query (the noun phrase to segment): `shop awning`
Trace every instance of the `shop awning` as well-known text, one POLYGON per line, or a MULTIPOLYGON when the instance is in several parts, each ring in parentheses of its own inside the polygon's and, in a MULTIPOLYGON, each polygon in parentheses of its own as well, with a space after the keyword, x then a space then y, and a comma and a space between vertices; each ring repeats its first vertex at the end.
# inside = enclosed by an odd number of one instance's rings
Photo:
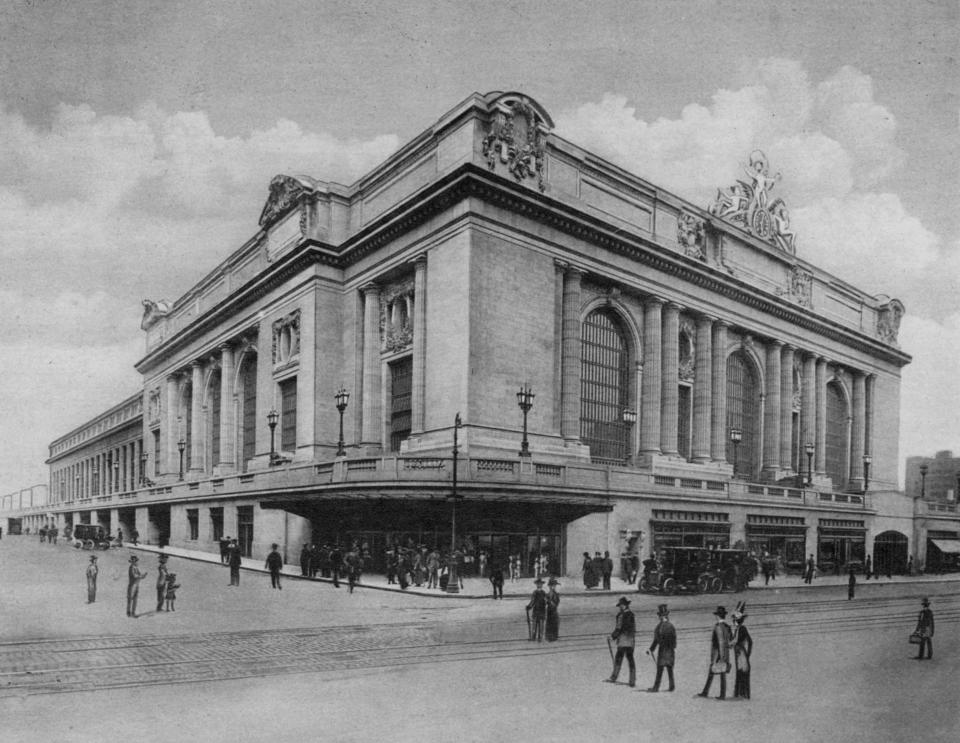
POLYGON ((960 554, 960 539, 931 539, 930 541, 942 552, 946 554, 960 554))

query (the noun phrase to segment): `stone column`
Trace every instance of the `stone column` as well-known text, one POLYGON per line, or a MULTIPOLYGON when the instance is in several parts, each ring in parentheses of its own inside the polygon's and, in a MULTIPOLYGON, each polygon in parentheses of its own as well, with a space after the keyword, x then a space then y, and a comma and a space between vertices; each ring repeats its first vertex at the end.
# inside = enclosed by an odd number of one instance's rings
POLYGON ((191 364, 191 423, 190 472, 195 473, 204 472, 204 449, 202 401, 203 394, 203 368, 200 361, 196 361, 191 364))
POLYGON ((874 429, 873 425, 874 421, 875 389, 876 376, 873 374, 866 374, 865 399, 865 411, 864 454, 872 454, 874 435, 874 429))
POLYGON ((165 454, 165 462, 161 471, 167 474, 177 474, 179 470, 179 452, 177 446, 178 441, 182 433, 180 429, 180 422, 178 413, 179 401, 178 397, 179 389, 178 379, 176 375, 172 375, 166 378, 166 424, 161 430, 166 439, 166 446, 162 447, 165 454))
POLYGON ((644 304, 644 369, 641 392, 641 454, 660 454, 662 354, 662 312, 663 300, 658 297, 651 297, 644 304))
POLYGON ((661 381, 661 426, 660 447, 663 454, 675 456, 678 454, 677 439, 678 417, 679 316, 681 308, 677 303, 667 302, 663 314, 661 381))
POLYGON ((235 359, 233 348, 228 344, 224 344, 219 347, 221 358, 220 419, 220 469, 221 473, 234 471, 236 463, 235 453, 236 445, 236 408, 234 404, 235 373, 234 364, 235 359))
POLYGON ((564 442, 577 443, 580 438, 581 334, 580 320, 581 282, 584 272, 570 265, 564 275, 562 315, 562 333, 561 432, 564 442))
POLYGON ((711 457, 716 462, 726 462, 727 423, 726 418, 726 388, 727 384, 726 367, 727 323, 721 319, 713 323, 712 334, 712 406, 711 457))
POLYGON ((816 432, 814 465, 815 474, 822 476, 826 475, 825 466, 826 413, 826 373, 828 361, 823 356, 816 359, 815 378, 816 432))
POLYGON ((425 253, 418 255, 414 262, 414 281, 413 333, 411 394, 411 434, 422 434, 425 426, 426 354, 426 281, 427 257, 425 253))
POLYGON ((808 354, 803 358, 801 388, 801 402, 800 445, 802 454, 801 471, 804 475, 804 483, 811 473, 807 472, 808 460, 806 453, 806 445, 809 443, 813 444, 816 439, 816 390, 815 377, 816 359, 814 355, 808 354))
POLYGON ((794 443, 792 422, 793 410, 793 372, 795 348, 786 344, 781 350, 781 380, 780 384, 781 392, 780 423, 780 452, 779 457, 781 470, 792 469, 794 443))
POLYGON ((702 316, 697 319, 696 330, 695 369, 693 411, 692 458, 695 463, 706 463, 711 461, 711 425, 713 388, 712 383, 712 333, 713 317, 702 316))
POLYGON ((361 288, 364 296, 364 302, 362 394, 362 416, 361 443, 370 446, 382 448, 383 417, 381 396, 382 386, 380 355, 380 288, 374 284, 369 284, 361 288))
POLYGON ((863 456, 865 452, 865 428, 866 414, 865 375, 862 371, 854 370, 852 374, 853 388, 853 402, 851 436, 850 488, 854 490, 863 490, 863 456))
POLYGON ((773 340, 766 347, 765 392, 763 446, 763 473, 766 478, 775 478, 779 469, 780 443, 781 385, 781 355, 783 343, 777 340, 773 340))

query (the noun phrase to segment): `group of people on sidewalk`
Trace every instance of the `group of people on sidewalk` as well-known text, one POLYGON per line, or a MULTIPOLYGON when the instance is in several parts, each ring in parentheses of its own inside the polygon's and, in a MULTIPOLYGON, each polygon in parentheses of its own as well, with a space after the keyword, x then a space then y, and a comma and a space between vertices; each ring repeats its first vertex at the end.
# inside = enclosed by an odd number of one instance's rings
MULTIPOLYGON (((156 590, 157 602, 156 611, 175 611, 176 591, 181 587, 177 580, 176 573, 170 572, 167 567, 168 556, 161 552, 158 556, 158 570, 156 584, 156 590)), ((129 557, 126 617, 138 618, 137 608, 140 583, 147 575, 139 569, 139 556, 134 554, 129 557)), ((91 562, 95 563, 97 557, 91 556, 91 562)), ((88 567, 88 589, 90 571, 88 567)))
MULTIPOLYGON (((734 659, 736 678, 733 697, 739 699, 750 699, 750 660, 753 648, 753 641, 744 623, 747 617, 745 603, 740 601, 732 615, 733 625, 727 624, 725 607, 719 605, 714 613, 716 621, 711 633, 711 644, 707 679, 699 697, 708 697, 714 676, 719 676, 720 690, 718 699, 726 699, 727 675, 731 669, 731 651, 734 659)), ((633 656, 636 640, 636 625, 629 598, 621 597, 617 603, 618 611, 615 628, 608 641, 614 670, 605 681, 617 684, 623 660, 627 661, 629 673, 628 686, 636 686, 636 664, 633 656), (613 651, 613 641, 617 649, 613 651)), ((665 670, 668 681, 667 691, 672 692, 676 687, 674 672, 677 642, 676 629, 670 621, 670 612, 667 604, 659 604, 657 612, 657 624, 654 630, 652 643, 645 653, 652 656, 655 652, 656 675, 653 685, 645 690, 652 693, 659 692, 665 670)))
POLYGON ((609 552, 605 551, 602 556, 597 550, 592 558, 588 552, 583 552, 583 561, 582 568, 584 589, 592 589, 602 584, 602 590, 610 590, 614 564, 609 552))

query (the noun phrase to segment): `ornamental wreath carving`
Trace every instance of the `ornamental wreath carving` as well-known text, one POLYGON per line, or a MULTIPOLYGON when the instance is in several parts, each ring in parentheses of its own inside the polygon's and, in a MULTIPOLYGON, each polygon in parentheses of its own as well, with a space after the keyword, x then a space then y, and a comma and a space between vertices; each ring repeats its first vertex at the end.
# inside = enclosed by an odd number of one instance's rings
MULTIPOLYGON (((299 204, 302 197, 313 193, 316 189, 316 185, 313 180, 305 176, 290 176, 281 174, 274 177, 270 182, 268 199, 262 211, 259 221, 260 227, 265 227, 278 219, 299 204)), ((301 219, 301 230, 305 229, 305 223, 301 219)))
POLYGON ((494 170, 499 159, 518 182, 535 177, 541 191, 545 190, 545 179, 544 168, 547 128, 528 99, 522 97, 502 98, 498 103, 487 135, 482 142, 482 151, 490 170, 494 170))
POLYGON ((901 321, 905 311, 904 305, 898 299, 893 299, 883 305, 879 309, 877 317, 876 334, 879 339, 889 344, 894 345, 898 343, 898 334, 901 321))
POLYGON ((767 158, 763 152, 756 150, 750 154, 749 166, 742 166, 748 180, 738 180, 734 186, 718 190, 716 200, 709 207, 709 212, 732 223, 741 225, 748 231, 760 238, 791 254, 796 252, 796 235, 790 228, 790 217, 784 201, 779 198, 771 202, 770 194, 782 174, 769 175, 767 158))
POLYGON ((812 308, 812 292, 813 274, 800 268, 795 266, 789 271, 786 283, 786 287, 778 290, 778 294, 794 302, 803 307, 812 308))
POLYGON ((704 241, 704 224, 703 220, 688 212, 683 212, 678 216, 677 241, 684 251, 685 255, 701 260, 705 260, 704 241))

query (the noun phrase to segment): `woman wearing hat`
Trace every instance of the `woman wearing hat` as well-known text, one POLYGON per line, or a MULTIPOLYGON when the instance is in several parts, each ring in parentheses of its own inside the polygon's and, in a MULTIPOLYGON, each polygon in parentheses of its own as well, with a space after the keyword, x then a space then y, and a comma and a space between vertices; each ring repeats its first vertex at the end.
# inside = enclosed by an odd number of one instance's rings
POLYGON ((558 608, 560 601, 560 596, 556 589, 559 583, 555 577, 551 577, 548 582, 548 590, 546 598, 545 638, 549 642, 558 640, 559 624, 559 619, 558 608))
POLYGON ((725 607, 719 605, 713 615, 718 618, 712 631, 711 642, 710 664, 707 679, 702 692, 697 696, 708 697, 714 675, 720 675, 720 692, 718 699, 726 699, 726 675, 730 669, 730 645, 732 637, 731 629, 724 620, 726 616, 725 607))
POLYGON ((616 620, 616 628, 610 637, 617 642, 617 650, 614 660, 614 666, 611 676, 604 681, 616 683, 622 663, 623 657, 627 658, 629 673, 629 683, 631 687, 635 686, 636 676, 636 670, 633 654, 635 643, 635 618, 629 607, 631 602, 625 597, 621 597, 617 603, 619 611, 616 620))
POLYGON ((753 641, 747 629, 743 624, 747 616, 745 612, 745 602, 740 601, 732 615, 734 625, 732 641, 734 650, 734 657, 736 670, 735 679, 734 698, 750 699, 750 677, 751 663, 750 658, 752 653, 753 641))
POLYGON ((88 595, 88 599, 87 603, 94 603, 96 596, 98 569, 97 561, 98 559, 96 555, 91 555, 89 564, 86 570, 86 575, 88 595))
POLYGON ((927 659, 932 659, 932 638, 934 634, 934 619, 928 598, 924 597, 922 600, 922 609, 919 615, 917 626, 915 632, 920 635, 921 640, 919 646, 918 655, 915 659, 923 659, 925 646, 927 650, 927 659))
POLYGON ((676 631, 669 619, 669 609, 665 603, 658 606, 658 624, 655 630, 654 639, 646 654, 651 654, 658 649, 656 661, 657 665, 657 672, 654 685, 646 690, 649 692, 658 692, 664 670, 666 667, 669 683, 668 691, 674 691, 675 685, 673 670, 675 659, 676 637, 676 631))

